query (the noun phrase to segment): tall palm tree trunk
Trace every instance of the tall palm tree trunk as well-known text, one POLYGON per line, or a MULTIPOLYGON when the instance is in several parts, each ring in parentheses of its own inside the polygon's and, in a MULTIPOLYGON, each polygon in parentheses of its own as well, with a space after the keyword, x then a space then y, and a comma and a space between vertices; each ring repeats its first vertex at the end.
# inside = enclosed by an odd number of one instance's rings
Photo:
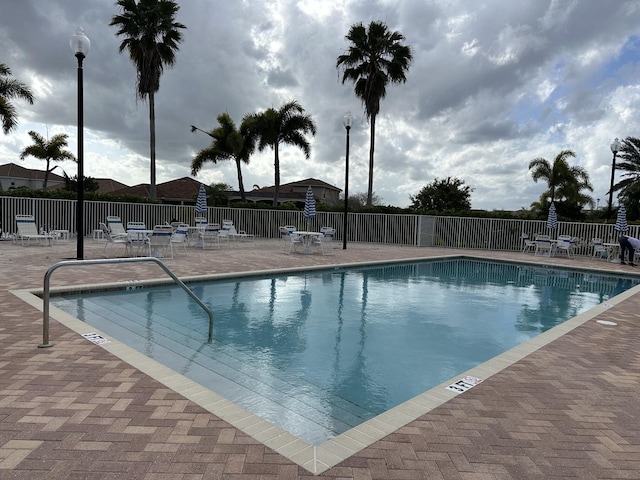
POLYGON ((243 203, 246 203, 246 196, 243 184, 243 179, 241 167, 241 163, 240 159, 236 159, 237 174, 238 178, 239 188, 239 192, 243 203))
POLYGON ((48 182, 48 180, 50 169, 50 161, 48 158, 46 161, 46 167, 43 184, 43 190, 46 190, 48 182))
POLYGON ((152 90, 149 94, 149 112, 150 134, 150 196, 154 201, 156 198, 156 154, 155 143, 156 145, 155 136, 155 110, 154 93, 152 90))
POLYGON ((277 206, 279 198, 280 181, 280 177, 279 152, 278 145, 276 142, 274 149, 275 154, 274 154, 275 186, 274 191, 273 206, 277 206))
POLYGON ((375 139, 375 131, 376 115, 372 115, 371 118, 370 144, 369 163, 369 169, 368 184, 367 197, 366 206, 372 206, 373 190, 373 177, 374 161, 375 139))

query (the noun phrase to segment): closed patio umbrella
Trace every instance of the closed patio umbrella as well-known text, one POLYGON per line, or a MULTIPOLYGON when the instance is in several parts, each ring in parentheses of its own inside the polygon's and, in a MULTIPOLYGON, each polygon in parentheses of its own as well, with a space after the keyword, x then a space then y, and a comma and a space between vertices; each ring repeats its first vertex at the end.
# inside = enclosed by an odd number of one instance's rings
POLYGON ((629 229, 626 217, 626 210, 624 205, 620 205, 617 215, 616 222, 614 230, 618 232, 623 233, 627 232, 629 229))
POLYGON ((552 203, 549 209, 548 216, 547 224, 547 228, 552 230, 553 229, 557 228, 557 215, 555 205, 556 204, 552 203))
POLYGON ((205 188, 203 184, 201 184, 197 198, 196 202, 195 211, 196 216, 205 216, 207 212, 207 201, 205 188))
MULTIPOLYGON (((303 212, 303 216, 308 220, 316 217, 316 211, 315 200, 311 186, 309 186, 306 193, 305 200, 305 204, 303 212)), ((307 221, 307 230, 309 230, 309 221, 307 221)))

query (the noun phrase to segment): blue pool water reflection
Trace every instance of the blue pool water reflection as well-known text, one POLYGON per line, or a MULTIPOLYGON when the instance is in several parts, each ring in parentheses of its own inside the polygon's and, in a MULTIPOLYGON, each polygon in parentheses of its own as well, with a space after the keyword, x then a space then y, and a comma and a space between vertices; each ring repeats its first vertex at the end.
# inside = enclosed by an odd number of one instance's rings
POLYGON ((448 259, 416 263, 314 271, 269 277, 248 277, 190 284, 193 290, 214 312, 214 341, 207 344, 208 317, 182 290, 169 286, 65 296, 51 299, 54 305, 222 395, 310 443, 319 444, 547 330, 638 284, 637 279, 549 268, 469 259, 448 259))

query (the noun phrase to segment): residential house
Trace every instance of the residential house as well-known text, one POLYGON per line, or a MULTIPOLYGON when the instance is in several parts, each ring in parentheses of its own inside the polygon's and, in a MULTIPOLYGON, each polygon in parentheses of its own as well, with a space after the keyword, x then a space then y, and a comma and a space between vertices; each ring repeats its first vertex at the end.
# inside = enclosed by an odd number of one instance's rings
MULTIPOLYGON (((34 190, 42 189, 45 175, 45 170, 30 169, 13 163, 0 165, 0 190, 6 191, 17 188, 24 187, 34 190)), ((47 189, 51 189, 62 188, 66 185, 65 178, 50 171, 48 178, 47 189)))
MULTIPOLYGON (((340 204, 340 193, 342 190, 321 180, 311 178, 307 179, 280 185, 278 203, 281 204, 291 202, 301 208, 304 206, 306 193, 309 186, 311 186, 313 191, 314 197, 317 202, 332 206, 340 204)), ((275 186, 260 188, 254 188, 253 190, 245 192, 247 200, 247 202, 256 203, 260 202, 271 204, 273 201, 275 186)), ((240 193, 235 192, 227 192, 230 202, 240 201, 240 193)))
MULTIPOLYGON (((183 177, 178 179, 162 183, 156 184, 156 198, 166 204, 179 205, 195 205, 196 200, 200 187, 202 183, 189 177, 183 177)), ((135 195, 143 197, 150 197, 150 184, 140 184, 134 186, 118 189, 109 193, 128 195, 135 195)))

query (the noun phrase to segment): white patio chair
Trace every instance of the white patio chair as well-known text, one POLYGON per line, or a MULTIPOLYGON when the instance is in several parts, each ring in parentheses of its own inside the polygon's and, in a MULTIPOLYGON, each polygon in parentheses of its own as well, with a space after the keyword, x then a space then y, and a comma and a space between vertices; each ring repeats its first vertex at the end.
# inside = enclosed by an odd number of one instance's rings
POLYGON ((206 249, 220 249, 220 240, 219 235, 220 233, 219 224, 208 224, 203 230, 199 232, 199 241, 201 248, 206 249))
POLYGON ((536 244, 536 242, 530 239, 528 235, 529 234, 523 233, 522 235, 522 239, 524 243, 523 250, 522 248, 522 253, 531 252, 535 252, 536 244))
POLYGON ((303 238, 294 232, 289 232, 287 229, 288 235, 288 242, 284 242, 281 251, 283 253, 291 254, 291 253, 296 251, 298 247, 304 248, 304 243, 303 238))
POLYGON ((325 241, 326 236, 325 238, 324 233, 320 235, 311 236, 309 239, 309 248, 315 248, 323 255, 328 255, 332 250, 330 246, 331 241, 325 241))
POLYGON ((550 239, 549 235, 537 235, 535 241, 536 245, 535 250, 535 256, 539 256, 541 255, 550 257, 553 256, 554 252, 555 243, 550 239))
POLYGON ((113 238, 120 237, 128 237, 126 229, 125 229, 121 219, 117 216, 107 216, 107 221, 106 225, 110 233, 113 238))
POLYGON ((333 242, 335 235, 335 229, 332 227, 322 227, 319 231, 323 234, 322 241, 322 252, 325 256, 327 251, 332 252, 333 248, 333 242))
POLYGON ((571 259, 571 251, 573 247, 572 242, 572 237, 567 235, 559 235, 555 247, 555 252, 559 254, 562 252, 566 253, 567 257, 571 259))
POLYGON ((604 246, 601 238, 592 238, 593 252, 592 257, 598 257, 601 259, 608 260, 610 253, 608 249, 604 246))
POLYGON ((219 240, 223 240, 228 241, 236 232, 235 228, 232 220, 224 219, 220 228, 218 235, 219 240))
POLYGON ((173 232, 170 225, 155 225, 152 234, 148 237, 147 241, 149 252, 149 257, 166 258, 173 259, 173 249, 172 236, 173 232))
MULTIPOLYGON (((186 247, 188 243, 188 229, 189 225, 183 223, 179 223, 176 227, 171 237, 171 241, 174 246, 182 245, 185 255, 188 255, 186 247)), ((173 231, 173 225, 172 228, 173 231)))
POLYGON ((113 235, 109 228, 106 224, 101 222, 99 225, 102 232, 102 236, 106 241, 105 246, 103 250, 103 256, 107 258, 111 258, 109 252, 113 249, 115 245, 124 245, 125 249, 124 252, 125 256, 131 256, 132 250, 132 244, 126 232, 124 236, 120 235, 113 235))
POLYGON ((41 233, 39 232, 33 215, 25 215, 17 214, 15 218, 17 225, 17 234, 20 239, 23 246, 28 246, 33 238, 38 244, 42 238, 47 241, 47 245, 51 246, 54 236, 47 233, 41 233), (26 245, 24 244, 26 239, 26 245))

